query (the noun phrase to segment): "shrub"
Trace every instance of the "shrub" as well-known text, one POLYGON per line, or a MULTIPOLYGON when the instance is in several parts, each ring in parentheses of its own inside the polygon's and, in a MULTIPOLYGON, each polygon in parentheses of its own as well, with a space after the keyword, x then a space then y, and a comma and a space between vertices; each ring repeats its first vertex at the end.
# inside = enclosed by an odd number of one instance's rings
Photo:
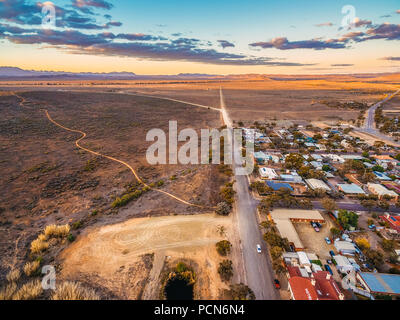
POLYGON ((38 254, 48 249, 49 245, 49 243, 40 239, 35 239, 37 240, 32 241, 31 246, 31 253, 34 254, 38 254))
POLYGON ((75 240, 75 236, 71 234, 70 233, 67 237, 67 238, 69 242, 73 242, 75 240))
POLYGON ((228 260, 223 260, 220 264, 218 270, 218 272, 220 276, 223 281, 228 281, 232 278, 233 274, 233 272, 232 261, 228 260))
POLYGON ((27 276, 31 276, 36 275, 40 266, 40 260, 38 260, 31 262, 27 262, 24 266, 23 268, 24 272, 27 276))
POLYGON ((7 274, 6 278, 8 282, 15 282, 19 280, 21 275, 19 270, 17 269, 13 269, 7 274))
POLYGON ((222 215, 224 216, 229 215, 229 214, 231 211, 231 206, 226 202, 221 202, 217 204, 217 207, 215 211, 218 215, 222 215))
POLYGON ((23 285, 13 296, 13 300, 33 300, 39 298, 40 296, 43 292, 42 283, 38 280, 34 280, 23 285))
POLYGON ((68 281, 61 284, 60 286, 59 284, 51 297, 52 300, 98 300, 100 299, 94 290, 89 289, 82 286, 78 283, 68 281))
POLYGON ((50 225, 46 227, 44 231, 44 235, 49 239, 50 238, 58 238, 65 237, 69 234, 70 230, 70 226, 67 224, 65 225, 59 225, 61 226, 54 225, 50 225))
POLYGON ((229 241, 225 240, 218 242, 216 245, 217 252, 222 256, 225 256, 231 252, 231 249, 232 245, 229 241))
POLYGON ((234 284, 236 285, 231 285, 229 290, 225 290, 224 293, 226 299, 231 300, 255 300, 255 295, 253 291, 247 286, 243 284, 234 284))
POLYGON ((360 238, 356 240, 356 244, 358 245, 361 250, 370 249, 371 246, 370 245, 369 241, 365 238, 360 238))
POLYGON ((11 300, 14 294, 17 289, 17 286, 15 282, 14 282, 7 284, 5 287, 0 290, 0 300, 11 300))

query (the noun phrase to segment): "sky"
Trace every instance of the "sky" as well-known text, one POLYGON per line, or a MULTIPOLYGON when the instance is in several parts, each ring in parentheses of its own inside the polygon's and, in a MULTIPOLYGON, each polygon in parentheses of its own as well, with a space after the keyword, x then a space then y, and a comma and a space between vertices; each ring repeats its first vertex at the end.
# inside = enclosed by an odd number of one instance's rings
POLYGON ((198 73, 217 74, 312 74, 345 73, 400 72, 400 0, 350 0, 346 1, 284 0, 208 1, 155 0, 151 1, 119 0, 57 0, 44 2, 27 0, 0 0, 0 66, 12 66, 32 70, 45 70, 79 72, 130 72, 153 75, 158 74, 198 73))

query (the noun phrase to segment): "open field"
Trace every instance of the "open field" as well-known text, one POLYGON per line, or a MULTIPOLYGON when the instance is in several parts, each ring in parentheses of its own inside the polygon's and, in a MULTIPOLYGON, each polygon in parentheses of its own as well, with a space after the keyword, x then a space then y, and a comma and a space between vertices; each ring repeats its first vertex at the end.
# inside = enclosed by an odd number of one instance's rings
POLYGON ((79 222, 80 230, 92 225, 106 225, 136 217, 200 213, 209 210, 186 205, 166 195, 150 190, 134 201, 119 209, 111 207, 114 199, 133 189, 140 187, 131 171, 121 164, 99 156, 95 156, 77 148, 74 143, 81 135, 58 127, 48 120, 43 109, 47 109, 52 118, 65 127, 86 132, 88 136, 80 142, 82 146, 125 161, 135 168, 139 176, 149 184, 164 181, 159 188, 183 199, 188 202, 202 206, 214 206, 219 200, 217 191, 224 179, 215 166, 194 166, 186 165, 150 166, 145 159, 145 153, 150 143, 145 138, 147 131, 153 128, 160 128, 168 132, 168 120, 178 120, 178 129, 189 127, 196 129, 221 126, 219 112, 168 101, 117 94, 53 92, 47 91, 27 91, 19 93, 26 101, 23 105, 17 96, 5 93, 0 96, 0 107, 2 115, 0 122, 0 146, 2 154, 0 165, 1 214, 0 219, 1 238, 0 242, 1 260, 0 269, 3 276, 12 264, 21 264, 26 257, 28 245, 46 225, 79 222))
POLYGON ((204 299, 218 299, 220 290, 226 286, 219 280, 217 272, 217 262, 219 258, 215 249, 215 243, 225 238, 225 236, 232 237, 231 218, 219 217, 213 214, 203 214, 194 216, 181 216, 132 219, 123 223, 91 229, 77 241, 66 249, 61 255, 63 263, 62 276, 88 282, 96 286, 104 287, 119 297, 125 297, 136 299, 144 297, 158 299, 160 290, 158 277, 165 263, 178 260, 190 260, 198 277, 195 289, 195 296, 204 299), (143 273, 143 269, 138 267, 143 264, 143 257, 148 257, 154 254, 154 262, 143 273), (226 235, 221 235, 218 230, 219 226, 224 226, 226 235), (151 269, 155 273, 149 278, 151 269), (123 273, 123 278, 119 275, 123 273))

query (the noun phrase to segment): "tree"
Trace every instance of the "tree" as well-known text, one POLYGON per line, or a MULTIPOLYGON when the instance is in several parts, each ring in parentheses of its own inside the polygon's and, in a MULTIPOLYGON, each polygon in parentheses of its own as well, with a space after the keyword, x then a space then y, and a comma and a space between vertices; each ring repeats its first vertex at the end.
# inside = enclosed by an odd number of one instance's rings
POLYGON ((280 258, 279 260, 277 260, 273 261, 273 266, 272 264, 274 271, 278 274, 284 274, 286 272, 286 268, 283 266, 282 261, 280 258))
POLYGON ((273 259, 275 260, 281 257, 283 252, 283 249, 281 247, 275 246, 271 248, 270 252, 273 259))
POLYGON ((295 153, 291 153, 286 157, 285 162, 286 167, 290 169, 299 169, 302 167, 304 160, 304 158, 299 154, 295 153))
POLYGON ((220 276, 223 281, 228 281, 232 278, 233 274, 232 260, 223 260, 219 265, 218 272, 220 276))
POLYGON ((330 229, 330 231, 333 236, 333 237, 337 237, 340 236, 341 232, 340 229, 333 227, 330 229))
POLYGON ((362 200, 360 203, 361 205, 369 211, 370 211, 377 206, 377 201, 373 200, 362 200))
POLYGON ((390 252, 394 250, 395 248, 395 242, 396 241, 392 240, 383 239, 381 243, 382 247, 385 251, 390 252))
POLYGON ((332 199, 325 197, 322 201, 322 205, 326 211, 331 212, 337 209, 337 205, 335 201, 332 199))
POLYGON ((358 245, 360 249, 364 251, 364 250, 369 249, 370 249, 370 245, 369 241, 365 238, 360 238, 356 240, 356 244, 358 245))
POLYGON ((216 245, 217 252, 222 256, 225 256, 231 252, 231 249, 232 245, 229 241, 225 240, 219 241, 216 245))
POLYGON ((338 220, 342 227, 348 230, 351 226, 352 227, 356 228, 358 224, 358 216, 356 213, 349 211, 343 210, 339 210, 338 220))
POLYGON ((228 300, 255 300, 255 295, 253 291, 247 286, 241 283, 242 284, 238 284, 230 285, 230 290, 224 290, 224 298, 228 300))
POLYGON ((370 249, 366 250, 365 249, 364 253, 366 257, 368 262, 376 267, 378 267, 382 265, 384 261, 382 252, 376 250, 370 249))
POLYGON ((229 215, 229 214, 231 211, 231 206, 227 203, 225 202, 221 202, 217 204, 217 207, 215 211, 218 215, 222 215, 224 216, 229 215))

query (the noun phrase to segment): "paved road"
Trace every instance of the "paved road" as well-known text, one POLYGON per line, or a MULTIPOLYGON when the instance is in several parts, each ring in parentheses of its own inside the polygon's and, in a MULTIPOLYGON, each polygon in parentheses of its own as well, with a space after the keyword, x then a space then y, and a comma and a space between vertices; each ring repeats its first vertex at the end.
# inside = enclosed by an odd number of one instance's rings
MULTIPOLYGON (((267 247, 262 236, 257 215, 257 208, 258 202, 250 195, 248 177, 241 175, 235 175, 236 182, 235 186, 236 196, 236 200, 235 204, 239 230, 239 236, 241 240, 241 247, 244 261, 245 273, 247 284, 254 292, 257 300, 276 300, 281 299, 273 284, 274 276, 272 264, 267 251, 267 247), (256 248, 257 244, 261 244, 263 254, 258 254, 256 248)), ((221 109, 223 119, 228 128, 232 129, 232 122, 226 109, 222 88, 220 91, 221 109)), ((235 163, 234 168, 241 165, 235 163)))
POLYGON ((376 109, 380 107, 383 103, 387 102, 400 92, 400 89, 392 94, 387 96, 386 98, 372 106, 368 111, 368 113, 363 127, 361 128, 354 128, 358 131, 370 134, 378 138, 382 139, 387 140, 394 143, 394 141, 392 137, 384 135, 380 131, 376 129, 375 119, 375 115, 376 109))

